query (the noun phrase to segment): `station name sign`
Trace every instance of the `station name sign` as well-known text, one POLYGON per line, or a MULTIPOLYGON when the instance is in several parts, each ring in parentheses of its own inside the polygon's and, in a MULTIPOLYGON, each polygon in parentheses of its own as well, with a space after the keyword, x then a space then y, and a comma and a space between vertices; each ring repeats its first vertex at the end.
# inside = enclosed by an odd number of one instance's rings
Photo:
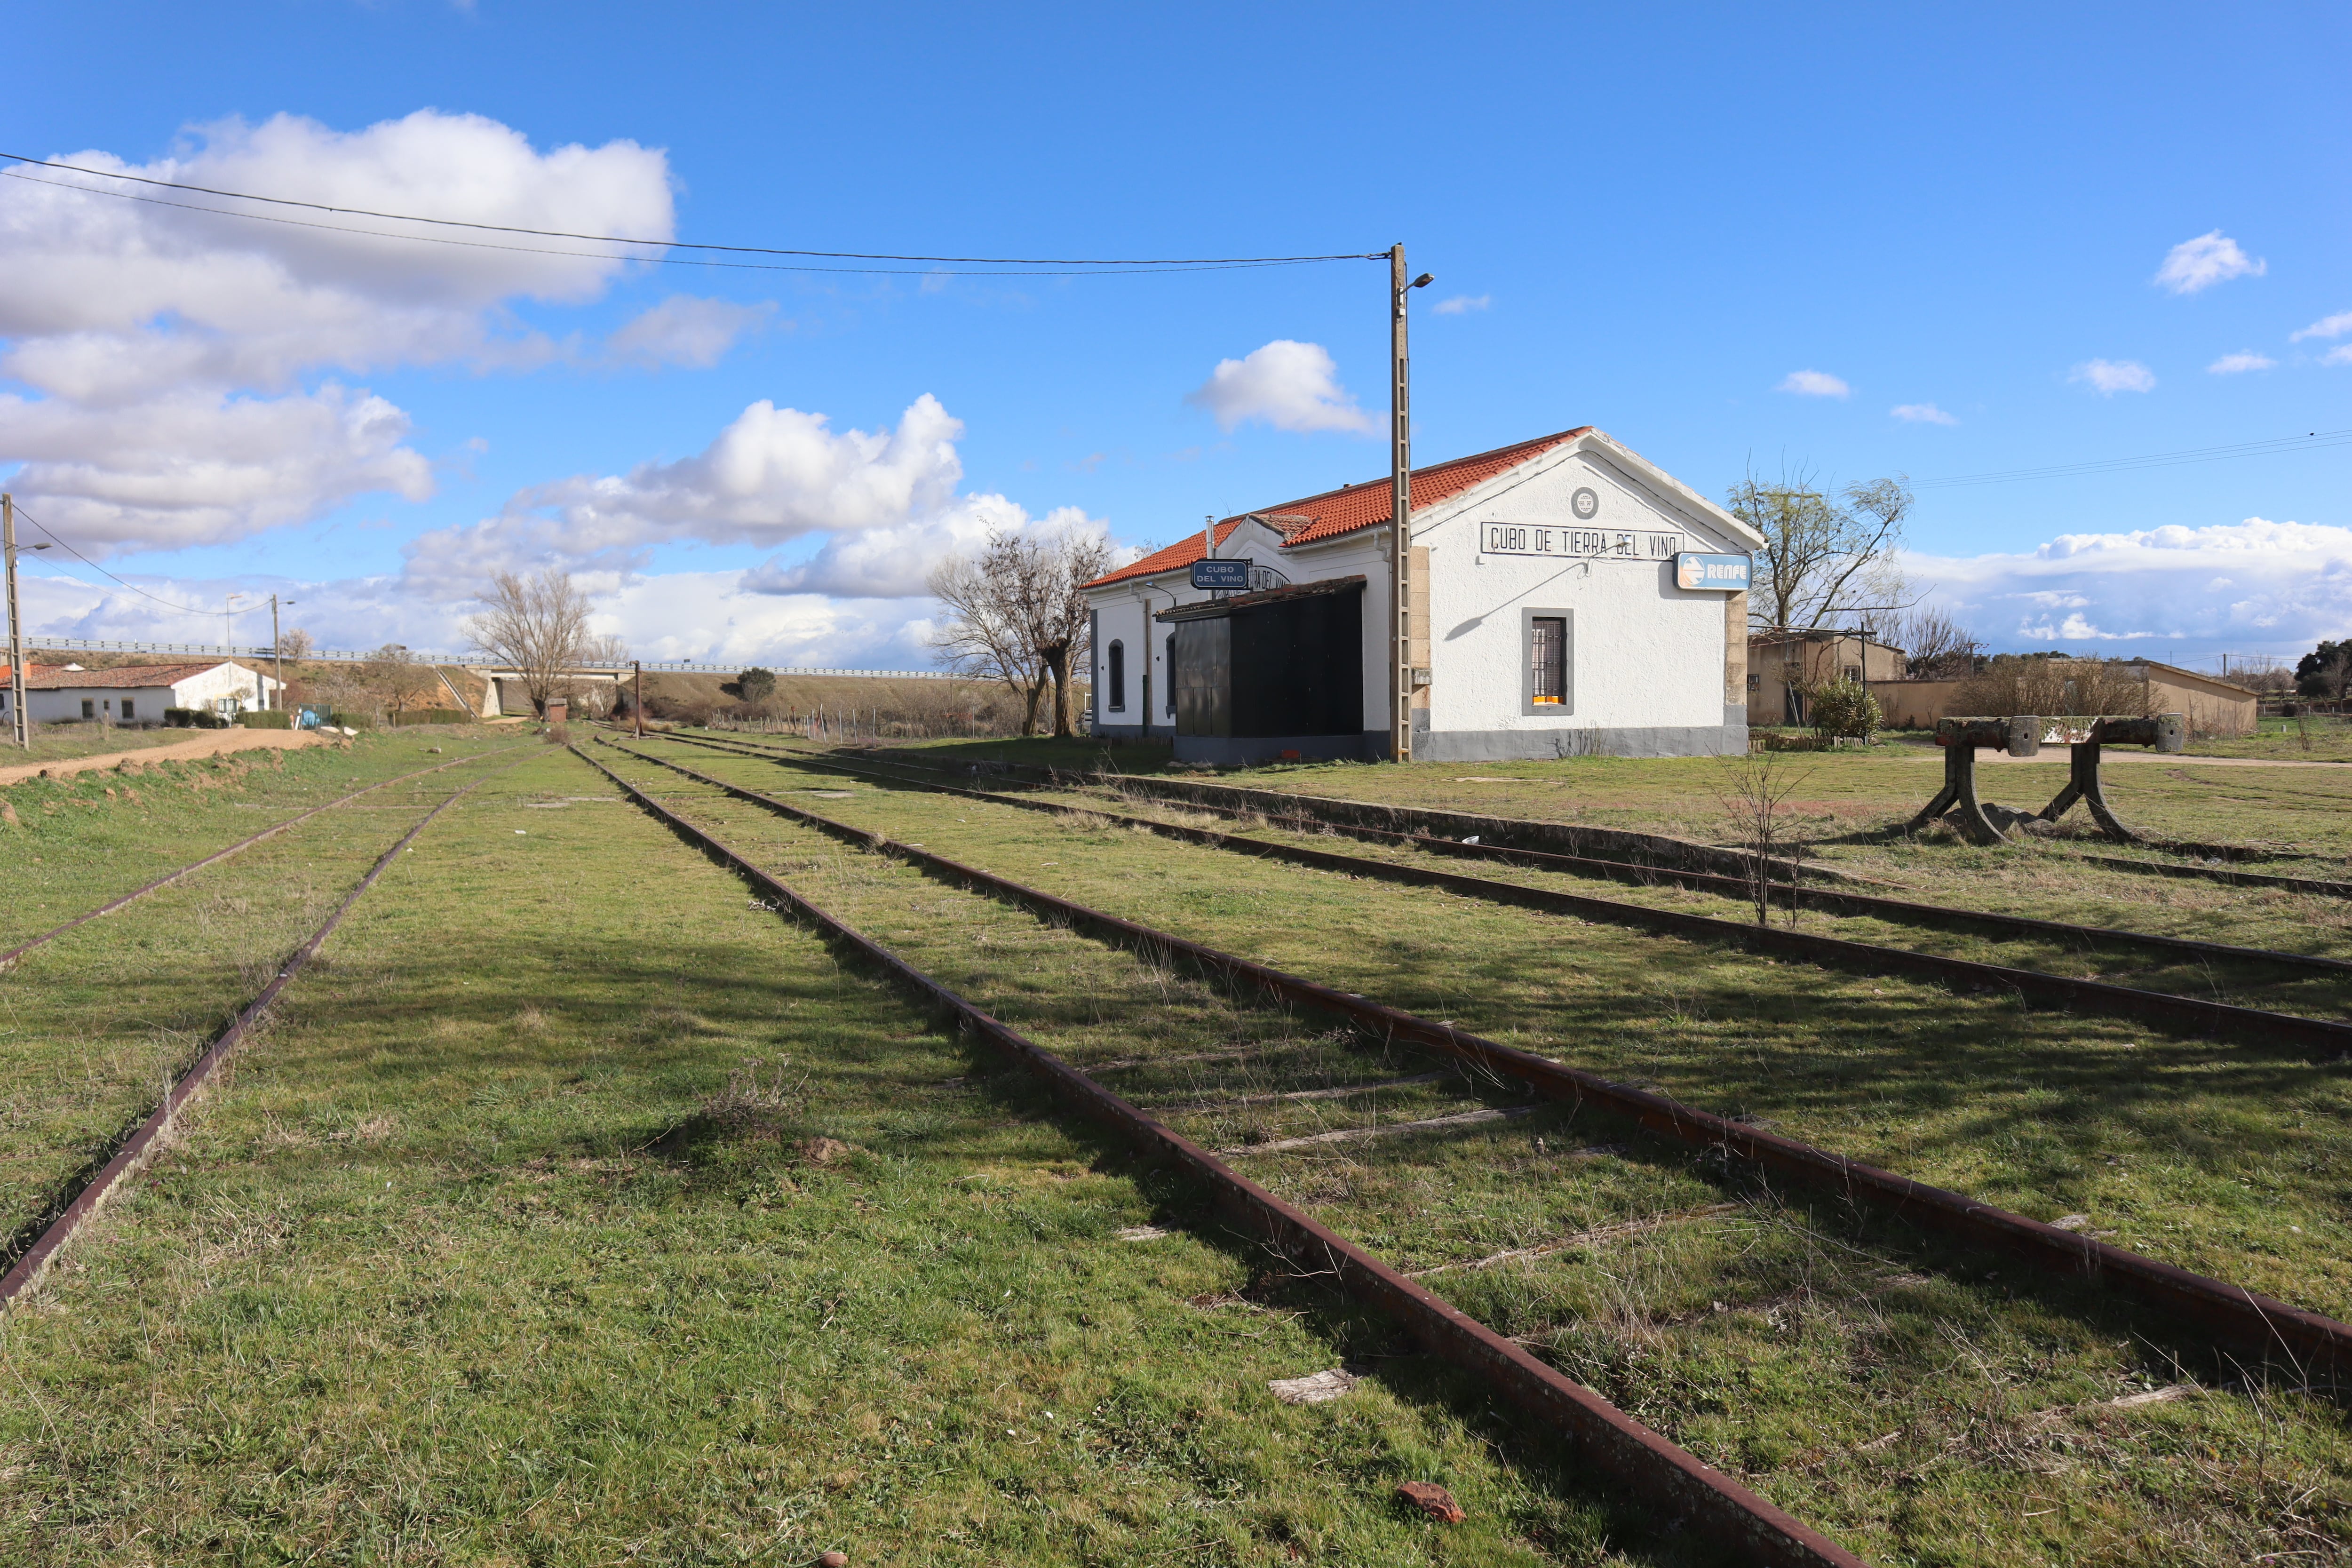
POLYGON ((1746 554, 1682 552, 1675 556, 1677 587, 1687 590, 1716 590, 1743 593, 1750 587, 1751 558, 1746 554))
POLYGON ((1249 590, 1252 562, 1246 558, 1230 559, 1205 559, 1194 562, 1191 568, 1191 586, 1197 590, 1249 590))
POLYGON ((1683 537, 1679 533, 1489 522, 1481 523, 1481 552, 1572 559, 1672 560, 1682 552, 1683 537))

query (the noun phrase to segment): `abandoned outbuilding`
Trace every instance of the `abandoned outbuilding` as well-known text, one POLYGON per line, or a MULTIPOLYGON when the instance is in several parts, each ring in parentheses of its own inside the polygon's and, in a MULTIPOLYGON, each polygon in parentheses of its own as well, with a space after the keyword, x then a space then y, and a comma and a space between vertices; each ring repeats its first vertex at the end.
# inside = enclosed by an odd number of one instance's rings
POLYGON ((1759 631, 1748 637, 1748 702, 1752 725, 1801 725, 1809 721, 1804 693, 1819 686, 1843 680, 1867 685, 1905 679, 1908 669, 1905 650, 1875 639, 1865 631, 1793 629, 1759 631))
MULTIPOLYGON (((1746 751, 1747 566, 1761 535, 1599 430, 1587 426, 1412 470, 1411 477, 1412 577, 1427 607, 1410 605, 1412 755, 1427 760, 1716 754, 1746 751)), ((1096 733, 1120 738, 1171 736, 1179 760, 1227 763, 1279 757, 1379 759, 1389 755, 1391 485, 1378 479, 1227 518, 1086 585, 1093 652, 1090 716, 1096 733), (1210 556, 1248 562, 1247 591, 1223 594, 1192 586, 1192 565, 1210 556)))

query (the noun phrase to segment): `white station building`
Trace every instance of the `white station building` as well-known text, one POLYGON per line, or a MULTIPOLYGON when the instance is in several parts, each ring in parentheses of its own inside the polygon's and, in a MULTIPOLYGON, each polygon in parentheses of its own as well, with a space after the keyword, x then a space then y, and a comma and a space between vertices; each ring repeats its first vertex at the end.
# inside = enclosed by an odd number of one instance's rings
MULTIPOLYGON (((1437 761, 1739 753, 1746 752, 1747 592, 1750 555, 1765 542, 1755 531, 1597 429, 1588 426, 1413 470, 1411 479, 1413 607, 1407 662, 1413 668, 1412 755, 1437 761)), ((1385 759, 1390 750, 1391 487, 1384 478, 1225 519, 1083 588, 1092 617, 1092 727, 1106 737, 1171 737, 1177 759, 1224 763, 1281 757, 1385 759), (1223 593, 1192 586, 1195 562, 1245 560, 1248 591, 1223 593)))

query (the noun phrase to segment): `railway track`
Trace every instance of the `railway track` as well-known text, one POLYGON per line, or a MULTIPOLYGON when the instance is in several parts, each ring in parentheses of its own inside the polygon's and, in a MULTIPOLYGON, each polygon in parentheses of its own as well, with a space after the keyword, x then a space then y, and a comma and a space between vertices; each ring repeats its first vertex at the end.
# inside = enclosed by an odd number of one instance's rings
MULTIPOLYGON (((1857 972, 1900 973, 1960 988, 2005 990, 2040 1004, 2132 1019, 2168 1030, 2223 1036, 2251 1045, 2324 1052, 2335 1058, 2352 1049, 2352 1025, 2074 977, 1525 885, 1100 811, 926 784, 924 787, 1021 807, 1103 816, 1168 838, 1348 875, 1433 888, 1484 900, 1735 944, 1754 951, 1857 972)), ((2146 950, 2339 973, 2348 967, 2337 961, 2150 936, 2146 950)), ((2069 940, 2128 943, 2140 934, 2022 920, 2011 929, 2063 933, 2069 940)), ((724 788, 737 787, 704 775, 690 774, 724 788)), ((854 770, 820 760, 814 766, 854 770)), ((667 768, 680 765, 646 755, 667 768)), ((2016 918, 1987 915, 1989 922, 2016 918)))
POLYGON ((1145 1156, 1181 1168, 1209 1191, 1220 1214, 1310 1274, 1337 1280, 1351 1296, 1399 1322, 1429 1350, 1475 1377, 1523 1412, 1564 1434, 1583 1459, 1636 1493, 1690 1521, 1711 1539, 1755 1562, 1790 1568, 1867 1568, 1864 1561, 1544 1363, 1523 1347, 1449 1305, 1433 1291, 1349 1241, 982 1010, 576 747, 579 755, 682 837, 720 859, 785 908, 896 979, 1038 1079, 1063 1103, 1145 1156))
MULTIPOLYGON (((1668 865, 1679 861, 1732 875, 1743 872, 1738 852, 1663 836, 1474 815, 1448 810, 1397 807, 1152 775, 1075 772, 1011 763, 985 764, 1021 782, 1045 785, 1133 791, 1213 810, 1222 803, 1262 815, 1302 816, 1336 830, 1403 820, 1447 825, 1440 837, 1474 835, 1498 842, 1517 838, 1518 847, 1537 847, 1536 839, 1559 838, 1612 846, 1668 865)), ((2228 885, 2269 888, 2334 899, 2352 898, 2352 882, 2237 870, 2230 867, 2144 860, 2070 851, 2067 858, 2088 865, 2131 873, 2215 881, 2228 885)), ((2257 854, 2251 847, 2183 844, 2175 847, 2178 853, 2236 856, 2257 854)), ((1826 881, 1868 884, 1872 879, 1818 865, 1806 865, 1805 877, 1826 881)), ((1786 879, 1785 864, 1775 874, 1786 879)))
POLYGON ((278 968, 272 978, 169 1086, 152 1110, 88 1178, 76 1181, 51 1211, 26 1229, 29 1237, 0 1278, 0 1310, 33 1286, 110 1195, 142 1168, 174 1121, 243 1040, 260 1024, 278 997, 316 955, 350 910, 436 816, 488 779, 467 784, 434 806, 391 845, 307 939, 278 968))
MULTIPOLYGON (((1775 883, 1769 893, 1772 900, 1830 913, 1867 916, 1930 929, 1976 931, 2010 940, 2048 940, 2079 950, 2101 945, 2206 962, 2246 963, 2339 976, 2352 975, 2352 961, 1940 905, 1932 905, 1836 889, 1775 883)), ((1432 836, 1360 826, 1330 828, 1339 835, 1451 858, 1475 858, 1572 875, 1597 877, 1645 886, 1662 883, 1744 900, 1752 896, 1752 884, 1744 878, 1473 844, 1432 836)), ((852 763, 829 756, 794 764, 822 766, 1023 809, 1067 813, 1093 809, 969 788, 919 776, 929 770, 877 761, 852 763)), ((1302 832, 1321 832, 1328 826, 1306 816, 1264 816, 1268 825, 1302 832)), ((1229 819, 1248 815, 1220 807, 1202 807, 1229 819)), ((1150 820, 1096 811, 1130 826, 1150 820)), ((715 742, 680 737, 698 745, 715 742)), ((748 750, 735 754, 767 755, 748 750)))
POLYGON ((110 915, 205 868, 233 857, 312 817, 383 789, 519 748, 507 747, 398 775, 304 811, 169 873, 0 952, 0 972, 13 966, 24 954, 54 941, 87 922, 110 915))
MULTIPOLYGON (((1523 1084, 1549 1100, 1607 1110, 1701 1156, 1727 1156, 1763 1175, 1885 1216, 1945 1241, 2023 1258, 2037 1271, 2121 1293, 2200 1339, 2245 1355, 2292 1360, 2306 1376, 2327 1376, 2352 1347, 2352 1326, 1906 1178, 1396 1009, 1116 917, 719 780, 697 782, 854 847, 901 859, 950 882, 1013 902, 1050 922, 1084 930, 1160 962, 1174 959, 1271 1001, 1337 1017, 1374 1041, 1425 1047, 1486 1077, 1523 1084)), ((1599 1468, 1651 1497, 1675 1503, 1725 1544, 1769 1562, 1859 1561, 1816 1536, 1793 1534, 1786 1514, 1765 1515, 1749 1507, 1752 1497, 1616 1410, 1419 1287, 1412 1280, 1235 1172, 1229 1162, 1337 1141, 1331 1134, 1211 1152, 1099 1085, 1098 1077, 1137 1062, 1107 1062, 1083 1073, 1003 1025, 877 941, 856 931, 701 826, 582 751, 583 758, 651 814, 950 1012, 1048 1083, 1065 1101, 1139 1150, 1181 1164, 1214 1192, 1221 1212, 1280 1249, 1301 1272, 1332 1277, 1360 1300, 1385 1311, 1426 1346, 1478 1375, 1522 1408, 1561 1424, 1599 1468)), ((1352 1139, 1484 1122, 1524 1112, 1506 1108, 1347 1133, 1352 1139)), ((1460 1273, 1559 1249, 1542 1247, 1447 1263, 1416 1274, 1460 1273)), ((1605 1238, 1723 1211, 1715 1206, 1597 1230, 1605 1238)), ((1394 1089, 1410 1078, 1292 1099, 1394 1089)))
MULTIPOLYGON (((2053 1273, 2078 1276, 2139 1300, 2258 1358, 2286 1349, 2305 1370, 2338 1368, 2352 1377, 2352 1325, 1927 1184, 1514 1047, 1091 908, 964 863, 654 757, 615 748, 855 846, 900 859, 1147 953, 1171 955, 1267 996, 1338 1018, 1376 1039, 1407 1041, 1526 1085, 1549 1099, 1598 1105, 1693 1149, 1727 1154, 1782 1180, 1906 1221, 1953 1241, 2009 1253, 2053 1273)), ((580 754, 644 805, 657 805, 651 795, 580 751, 580 754)))

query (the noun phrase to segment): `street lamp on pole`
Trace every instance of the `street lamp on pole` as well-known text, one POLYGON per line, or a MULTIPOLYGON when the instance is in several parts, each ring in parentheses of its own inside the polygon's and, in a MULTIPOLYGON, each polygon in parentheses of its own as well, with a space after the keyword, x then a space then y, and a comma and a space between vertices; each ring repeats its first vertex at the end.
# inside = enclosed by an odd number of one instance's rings
POLYGON ((1412 760, 1411 700, 1413 689, 1411 630, 1413 585, 1411 580, 1409 363, 1407 326, 1410 292, 1434 280, 1428 272, 1408 280, 1404 245, 1399 242, 1389 252, 1391 336, 1391 573, 1390 675, 1392 760, 1401 763, 1412 760))
MULTIPOLYGON (((274 592, 271 595, 273 678, 277 683, 276 706, 282 711, 286 707, 282 645, 279 628, 280 599, 274 592)), ((284 607, 292 607, 297 601, 284 601, 284 607)))

